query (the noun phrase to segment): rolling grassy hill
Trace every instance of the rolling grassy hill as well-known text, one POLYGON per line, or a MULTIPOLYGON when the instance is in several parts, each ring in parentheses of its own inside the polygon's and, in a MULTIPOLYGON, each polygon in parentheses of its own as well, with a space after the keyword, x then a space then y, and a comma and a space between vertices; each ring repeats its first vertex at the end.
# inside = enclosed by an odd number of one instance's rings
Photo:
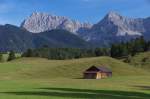
POLYGON ((122 62, 118 60, 108 57, 100 57, 96 58, 86 58, 71 60, 50 60, 38 58, 21 58, 14 61, 0 64, 0 77, 3 78, 22 78, 23 76, 23 80, 25 78, 64 78, 82 78, 82 73, 88 68, 93 65, 100 66, 106 66, 111 69, 112 69, 114 77, 115 76, 120 76, 141 75, 146 74, 148 73, 144 70, 137 68, 134 67, 128 64, 122 62))
POLYGON ((143 69, 135 67, 118 60, 108 57, 99 57, 95 58, 86 58, 71 60, 50 60, 38 58, 21 58, 10 62, 0 63, 0 99, 149 99, 150 95, 150 80, 149 73, 143 69), (90 80, 82 79, 82 72, 86 69, 92 65, 101 65, 108 66, 113 72, 113 77, 111 78, 99 80, 90 80))
POLYGON ((144 68, 146 70, 150 71, 150 52, 146 52, 144 53, 140 53, 131 58, 131 60, 130 64, 136 66, 137 67, 144 68))

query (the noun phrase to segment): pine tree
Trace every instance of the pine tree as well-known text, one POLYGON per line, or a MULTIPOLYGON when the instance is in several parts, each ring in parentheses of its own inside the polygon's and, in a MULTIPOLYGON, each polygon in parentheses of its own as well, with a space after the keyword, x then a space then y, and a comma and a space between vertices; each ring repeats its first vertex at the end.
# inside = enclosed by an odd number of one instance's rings
POLYGON ((15 54, 15 52, 14 51, 10 51, 9 55, 8 60, 9 61, 16 59, 15 54))
POLYGON ((25 56, 28 57, 33 57, 33 53, 32 49, 28 49, 25 56))
POLYGON ((100 48, 96 48, 95 51, 96 56, 101 56, 102 54, 102 52, 100 48))
POLYGON ((0 53, 0 62, 3 62, 3 54, 0 53))

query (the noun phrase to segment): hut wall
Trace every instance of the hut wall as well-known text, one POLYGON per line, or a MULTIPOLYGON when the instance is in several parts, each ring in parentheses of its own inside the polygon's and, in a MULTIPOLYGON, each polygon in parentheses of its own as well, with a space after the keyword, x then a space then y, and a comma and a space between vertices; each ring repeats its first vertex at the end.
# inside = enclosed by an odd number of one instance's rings
POLYGON ((84 78, 87 79, 96 79, 97 77, 97 73, 84 73, 84 78))
POLYGON ((85 73, 84 74, 84 78, 87 79, 100 79, 107 78, 112 76, 112 73, 99 72, 91 73, 87 73, 89 72, 85 73))
POLYGON ((106 73, 101 73, 102 77, 103 78, 107 78, 108 76, 108 74, 106 73))
POLYGON ((98 71, 96 79, 101 79, 102 77, 101 73, 99 72, 98 71))

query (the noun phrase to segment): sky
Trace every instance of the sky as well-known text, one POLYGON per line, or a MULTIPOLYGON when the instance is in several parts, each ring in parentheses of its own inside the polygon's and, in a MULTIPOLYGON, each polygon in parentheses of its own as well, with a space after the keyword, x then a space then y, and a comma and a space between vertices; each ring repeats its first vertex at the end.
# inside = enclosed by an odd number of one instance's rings
POLYGON ((89 22, 94 24, 95 23, 101 20, 107 13, 111 11, 115 11, 121 14, 121 15, 130 17, 135 18, 141 18, 150 17, 150 0, 0 0, 0 24, 11 24, 19 26, 23 20, 29 16, 34 12, 42 12, 60 16, 64 16, 68 17, 72 19, 78 20, 82 22, 89 22))

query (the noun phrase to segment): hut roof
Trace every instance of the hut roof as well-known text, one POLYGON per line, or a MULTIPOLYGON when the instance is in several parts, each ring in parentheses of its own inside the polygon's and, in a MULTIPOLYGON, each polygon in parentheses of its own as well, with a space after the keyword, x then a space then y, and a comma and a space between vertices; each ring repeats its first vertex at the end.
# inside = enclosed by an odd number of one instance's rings
POLYGON ((104 72, 111 73, 112 71, 106 67, 102 66, 96 67, 98 66, 93 66, 91 67, 84 72, 104 72))

